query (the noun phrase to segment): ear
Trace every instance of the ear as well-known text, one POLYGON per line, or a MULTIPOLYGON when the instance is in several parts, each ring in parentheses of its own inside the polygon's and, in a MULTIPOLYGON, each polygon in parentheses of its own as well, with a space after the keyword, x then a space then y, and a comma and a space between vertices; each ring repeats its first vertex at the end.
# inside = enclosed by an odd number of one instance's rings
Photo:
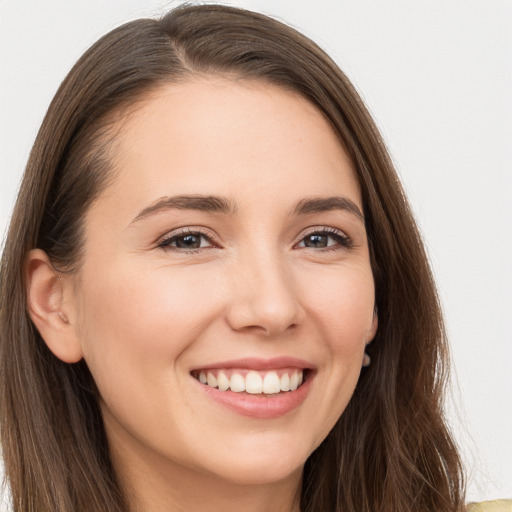
POLYGON ((48 347, 56 357, 67 363, 76 363, 82 358, 82 350, 75 329, 74 322, 70 321, 73 317, 71 308, 73 304, 71 283, 64 283, 51 264, 46 253, 38 248, 29 252, 25 264, 25 272, 27 291, 27 304, 28 312, 34 324, 48 347))

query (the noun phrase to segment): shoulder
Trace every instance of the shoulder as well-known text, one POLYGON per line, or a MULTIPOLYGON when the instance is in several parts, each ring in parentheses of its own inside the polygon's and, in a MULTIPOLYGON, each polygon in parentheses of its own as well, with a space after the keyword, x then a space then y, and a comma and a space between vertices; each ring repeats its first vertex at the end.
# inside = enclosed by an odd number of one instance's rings
POLYGON ((468 505, 467 512, 512 512, 512 500, 497 500, 493 501, 487 501, 479 503, 472 503, 468 505))

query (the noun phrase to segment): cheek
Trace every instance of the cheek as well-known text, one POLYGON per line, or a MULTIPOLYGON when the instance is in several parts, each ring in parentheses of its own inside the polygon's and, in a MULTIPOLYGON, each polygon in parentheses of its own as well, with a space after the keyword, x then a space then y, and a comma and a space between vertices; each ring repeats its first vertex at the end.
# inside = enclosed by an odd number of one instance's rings
POLYGON ((103 272, 84 270, 83 288, 81 292, 82 320, 79 336, 83 346, 84 356, 100 388, 105 376, 119 373, 121 380, 128 372, 133 378, 142 373, 148 375, 157 367, 168 368, 180 362, 176 360, 182 352, 199 337, 206 327, 218 315, 214 290, 206 285, 199 272, 172 272, 167 268, 153 269, 149 271, 129 262, 123 265, 117 261, 117 265, 103 266, 103 272))
POLYGON ((372 330, 375 297, 373 276, 368 265, 353 265, 342 268, 332 268, 322 273, 317 273, 314 279, 309 279, 315 286, 307 286, 304 291, 310 315, 315 318, 321 332, 322 337, 328 344, 333 356, 343 358, 355 352, 359 354, 366 343, 370 341, 372 330))
POLYGON ((315 417, 311 421, 316 422, 319 435, 316 439, 317 445, 322 441, 342 414, 351 398, 358 381, 362 366, 362 361, 365 345, 371 340, 375 298, 373 276, 369 264, 355 264, 328 268, 320 272, 316 269, 303 284, 302 288, 305 298, 312 327, 311 334, 321 348, 324 362, 317 377, 317 384, 321 389, 323 400, 316 404, 317 409, 315 417))

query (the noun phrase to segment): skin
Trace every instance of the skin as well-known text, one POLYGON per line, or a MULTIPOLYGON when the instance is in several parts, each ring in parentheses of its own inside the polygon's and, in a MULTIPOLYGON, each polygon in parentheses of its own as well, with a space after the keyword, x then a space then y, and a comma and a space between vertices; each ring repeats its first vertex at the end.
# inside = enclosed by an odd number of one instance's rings
POLYGON ((32 317, 48 345, 60 359, 72 362, 84 357, 101 392, 101 406, 115 464, 137 510, 238 511, 298 511, 302 470, 305 460, 327 435, 349 402, 360 374, 365 345, 375 336, 374 287, 363 220, 346 208, 299 214, 293 212, 300 200, 343 196, 363 211, 360 191, 350 159, 322 115, 302 97, 268 84, 236 82, 214 76, 164 87, 151 94, 123 123, 111 157, 117 175, 94 203, 86 215, 84 264, 78 275, 56 277, 42 251, 32 251, 27 265, 32 317), (316 367, 309 394, 299 407, 279 418, 261 419, 241 415, 210 399, 189 371, 202 365, 245 357, 271 358, 281 356, 302 358, 316 367), (230 213, 167 208, 136 218, 163 196, 192 195, 223 196, 237 211, 230 213), (158 245, 184 228, 205 234, 198 249, 182 249, 158 245), (348 247, 335 236, 322 234, 326 228, 351 239, 348 247), (327 246, 311 246, 311 232, 318 233, 327 246))

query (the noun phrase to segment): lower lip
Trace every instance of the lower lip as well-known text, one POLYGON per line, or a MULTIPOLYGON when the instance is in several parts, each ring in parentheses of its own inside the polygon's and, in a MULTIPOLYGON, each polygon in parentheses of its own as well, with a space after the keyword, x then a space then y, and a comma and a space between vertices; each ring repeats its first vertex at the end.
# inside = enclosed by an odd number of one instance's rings
POLYGON ((241 415, 259 419, 274 419, 282 416, 292 411, 300 406, 304 401, 309 393, 314 374, 310 371, 308 377, 300 387, 293 391, 282 392, 274 396, 267 396, 263 394, 252 395, 244 392, 238 393, 230 391, 220 391, 216 388, 205 385, 196 380, 197 383, 209 397, 226 407, 241 415))

